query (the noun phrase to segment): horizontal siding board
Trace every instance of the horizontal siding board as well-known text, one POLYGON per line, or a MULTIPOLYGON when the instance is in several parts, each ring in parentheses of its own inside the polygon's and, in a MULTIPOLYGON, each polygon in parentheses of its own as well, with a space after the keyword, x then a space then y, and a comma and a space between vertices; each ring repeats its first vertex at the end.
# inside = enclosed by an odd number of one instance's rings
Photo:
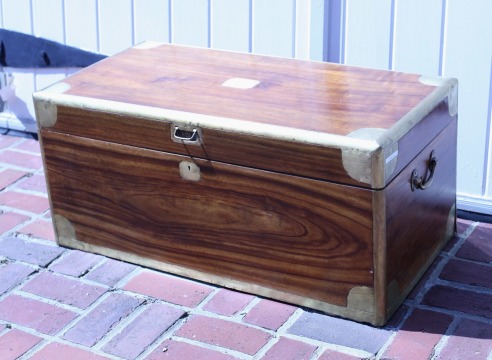
POLYGON ((253 24, 253 36, 252 49, 254 53, 268 55, 272 55, 286 57, 295 57, 295 49, 294 45, 295 39, 295 0, 253 0, 253 16, 252 20, 253 24))
POLYGON ((217 49, 221 49, 240 52, 250 52, 250 37, 251 33, 250 24, 250 0, 211 0, 211 47, 217 49))
POLYGON ((33 14, 33 19, 34 35, 47 39, 61 43, 65 42, 64 16, 63 1, 61 0, 32 0, 33 14))
POLYGON ((99 13, 99 34, 100 52, 104 54, 111 55, 115 54, 128 48, 133 45, 133 28, 131 0, 102 0, 98 2, 99 6, 98 15, 99 13))
POLYGON ((461 193, 483 195, 484 185, 484 166, 486 162, 486 145, 490 130, 488 126, 491 70, 492 46, 492 14, 490 0, 454 0, 447 2, 447 12, 444 55, 443 75, 449 77, 456 77, 459 81, 459 101, 458 158, 458 188, 461 193))
POLYGON ((172 10, 172 42, 178 44, 205 47, 209 47, 209 0, 172 0, 171 6, 172 10))
POLYGON ((395 25, 393 55, 393 70, 430 75, 438 75, 440 66, 441 21, 442 13, 442 0, 437 0, 431 1, 425 0, 399 1, 397 0, 395 6, 395 25))
POLYGON ((70 0, 65 2, 65 36, 66 44, 86 50, 94 52, 99 52, 98 40, 97 5, 96 0, 70 0))
POLYGON ((134 0, 134 33, 135 43, 151 40, 151 41, 170 42, 170 29, 169 0, 134 0))
POLYGON ((388 69, 389 65, 391 38, 391 14, 392 4, 391 0, 346 0, 345 37, 345 42, 344 46, 345 50, 344 58, 346 64, 367 67, 382 69, 388 69))

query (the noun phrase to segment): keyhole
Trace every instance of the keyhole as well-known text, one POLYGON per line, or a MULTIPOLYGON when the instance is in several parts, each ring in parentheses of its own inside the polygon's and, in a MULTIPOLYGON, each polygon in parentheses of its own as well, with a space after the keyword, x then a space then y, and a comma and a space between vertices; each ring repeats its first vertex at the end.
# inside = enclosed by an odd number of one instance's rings
POLYGON ((179 165, 179 169, 181 177, 186 180, 197 181, 201 180, 200 179, 200 169, 195 163, 186 161, 181 161, 179 165))

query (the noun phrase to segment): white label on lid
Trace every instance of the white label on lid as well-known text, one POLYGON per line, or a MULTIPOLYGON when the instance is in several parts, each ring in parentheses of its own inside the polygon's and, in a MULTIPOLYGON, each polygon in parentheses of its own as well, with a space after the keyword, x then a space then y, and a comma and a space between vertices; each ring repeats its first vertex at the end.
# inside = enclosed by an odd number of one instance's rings
POLYGON ((240 89, 249 89, 253 88, 258 85, 261 82, 256 80, 251 79, 237 78, 230 78, 223 83, 222 86, 240 89))

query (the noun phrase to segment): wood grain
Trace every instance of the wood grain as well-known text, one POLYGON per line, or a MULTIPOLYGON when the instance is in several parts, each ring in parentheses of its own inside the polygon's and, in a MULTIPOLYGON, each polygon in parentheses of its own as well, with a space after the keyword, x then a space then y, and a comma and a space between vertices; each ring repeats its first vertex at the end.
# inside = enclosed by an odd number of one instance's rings
MULTIPOLYGON (((456 138, 457 124, 454 120, 440 135, 425 148, 417 158, 412 161, 386 189, 387 239, 387 280, 388 284, 395 280, 399 285, 400 293, 408 292, 415 283, 417 275, 442 246, 449 240, 446 234, 450 211, 456 201, 456 138), (430 154, 432 150, 436 151, 438 162, 433 183, 428 189, 412 191, 410 185, 411 172, 416 168, 420 176, 426 172, 430 154)), ((419 139, 414 139, 416 145, 419 139)))
POLYGON ((78 240, 221 276, 258 284, 282 291, 346 307, 347 293, 355 286, 373 287, 372 222, 372 191, 368 190, 214 162, 61 134, 44 129, 41 132, 53 211, 69 220, 75 229, 78 240), (195 162, 201 169, 201 179, 197 182, 181 179, 178 167, 182 160, 195 162))
POLYGON ((387 129, 432 92, 436 87, 420 84, 418 75, 353 67, 327 63, 313 62, 168 45, 162 45, 151 49, 130 49, 80 72, 66 80, 72 88, 66 93, 83 97, 104 99, 121 102, 257 122, 341 135, 346 135, 355 130, 366 127, 387 129), (245 90, 223 87, 222 83, 231 78, 244 78, 261 81, 260 85, 252 89, 245 90))
POLYGON ((210 129, 203 129, 203 142, 201 146, 187 145, 171 141, 171 122, 157 121, 146 119, 136 119, 131 117, 92 111, 82 109, 59 106, 57 112, 57 122, 50 130, 93 139, 196 157, 208 160, 218 161, 299 176, 367 187, 368 185, 351 178, 343 167, 340 149, 298 143, 210 129))

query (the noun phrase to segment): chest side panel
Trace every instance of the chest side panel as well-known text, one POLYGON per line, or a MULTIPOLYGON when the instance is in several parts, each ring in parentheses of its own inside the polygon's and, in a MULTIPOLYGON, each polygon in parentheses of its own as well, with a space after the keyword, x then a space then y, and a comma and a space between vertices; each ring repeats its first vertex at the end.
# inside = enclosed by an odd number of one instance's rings
POLYGON ((414 126, 410 128, 406 134, 398 141, 398 158, 393 175, 388 181, 388 183, 402 171, 422 150, 425 147, 433 141, 454 119, 454 117, 450 115, 449 106, 446 101, 442 101, 426 116, 414 126))
POLYGON ((386 189, 387 236, 387 281, 390 306, 398 303, 397 299, 406 296, 445 244, 454 233, 455 227, 456 179, 456 138, 457 124, 454 120, 412 161, 386 189), (411 181, 412 173, 415 169, 419 175, 427 179, 430 175, 428 168, 432 150, 438 160, 431 186, 424 190, 411 190, 411 181))
POLYGON ((198 159, 69 136, 42 129, 46 169, 48 177, 54 217, 66 219, 74 231, 73 236, 80 241, 118 250, 167 263, 176 264, 205 273, 256 284, 277 290, 346 307, 349 291, 356 287, 373 288, 371 191, 198 159))

